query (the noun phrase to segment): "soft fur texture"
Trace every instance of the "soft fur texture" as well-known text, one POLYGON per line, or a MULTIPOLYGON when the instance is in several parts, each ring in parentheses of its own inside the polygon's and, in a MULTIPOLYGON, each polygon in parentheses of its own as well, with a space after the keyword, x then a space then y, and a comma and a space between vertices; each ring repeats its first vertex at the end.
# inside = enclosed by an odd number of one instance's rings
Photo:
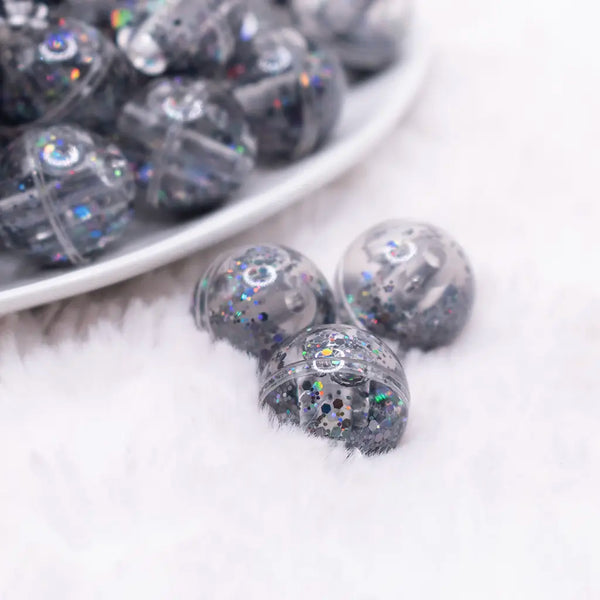
POLYGON ((370 158, 333 185, 275 219, 190 260, 107 290, 0 320, 0 598, 5 599, 334 599, 599 599, 598 579, 600 420, 598 373, 600 322, 598 163, 600 84, 597 2, 583 1, 422 0, 421 12, 439 49, 431 78, 415 111, 370 158), (430 221, 451 232, 470 254, 479 285, 476 309, 468 329, 454 346, 427 354, 411 353, 405 363, 413 398, 407 434, 397 452, 368 459, 289 430, 275 430, 258 407, 254 362, 195 330, 187 309, 192 286, 205 264, 217 251, 239 242, 280 241, 302 250, 331 277, 343 246, 368 225, 394 215, 430 221))

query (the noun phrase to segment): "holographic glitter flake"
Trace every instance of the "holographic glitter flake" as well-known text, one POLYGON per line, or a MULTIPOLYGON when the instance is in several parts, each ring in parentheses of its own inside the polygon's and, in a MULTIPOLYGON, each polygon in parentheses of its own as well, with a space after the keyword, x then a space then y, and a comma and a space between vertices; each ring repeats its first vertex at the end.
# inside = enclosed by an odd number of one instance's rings
MULTIPOLYGON (((61 0, 55 12, 59 13, 62 16, 72 17, 93 25, 104 28, 108 28, 114 19, 118 22, 122 22, 134 7, 151 2, 156 0, 61 0), (122 15, 119 19, 115 14, 122 15)), ((53 3, 58 3, 58 0, 53 0, 53 3)))
POLYGON ((298 425, 310 433, 345 443, 347 447, 371 454, 389 451, 397 446, 406 428, 410 398, 404 370, 393 352, 379 339, 368 332, 344 325, 327 325, 308 329, 287 340, 266 365, 261 375, 260 401, 263 405, 269 407, 280 422, 298 425))

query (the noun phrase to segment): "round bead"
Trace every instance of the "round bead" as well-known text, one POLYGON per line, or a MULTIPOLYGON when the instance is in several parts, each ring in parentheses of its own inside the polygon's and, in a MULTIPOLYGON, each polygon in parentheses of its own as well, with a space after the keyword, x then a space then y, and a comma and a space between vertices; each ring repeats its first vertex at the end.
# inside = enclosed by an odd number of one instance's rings
POLYGON ((178 212, 200 211, 209 208, 229 195, 241 185, 253 168, 256 148, 242 109, 224 86, 211 81, 174 78, 166 78, 151 82, 140 94, 126 105, 118 121, 118 128, 125 151, 135 166, 138 182, 147 187, 147 202, 156 207, 178 212))
POLYGON ((262 372, 260 398, 262 404, 270 408, 281 422, 298 425, 313 434, 342 441, 350 448, 356 448, 367 454, 389 451, 397 446, 406 428, 410 400, 408 386, 402 365, 392 351, 379 339, 368 332, 346 325, 327 325, 307 329, 286 342, 273 356, 262 372))
POLYGON ((96 29, 74 19, 61 19, 41 27, 25 26, 19 29, 0 28, 0 119, 4 125, 2 133, 14 137, 14 128, 34 122, 45 124, 68 119, 88 128, 109 131, 130 85, 131 70, 112 43, 96 29))
POLYGON ((333 294, 325 278, 315 265, 297 251, 276 245, 238 247, 217 258, 199 282, 194 296, 193 311, 197 325, 209 331, 214 338, 227 340, 234 346, 264 360, 288 337, 307 327, 335 321, 335 311, 333 294))
POLYGON ((340 264, 336 279, 336 291, 342 320, 365 328, 382 337, 397 340, 404 349, 416 347, 426 350, 452 342, 464 327, 470 315, 474 299, 474 282, 470 264, 461 247, 442 230, 427 224, 397 220, 381 224, 367 231, 352 243, 346 251, 340 264))
POLYGON ((376 71, 390 64, 399 56, 403 40, 406 34, 410 13, 408 0, 291 0, 290 5, 298 27, 308 37, 331 45, 337 52, 343 64, 349 68, 362 71, 376 71))
POLYGON ((107 245, 120 237, 131 219, 135 185, 126 160, 118 148, 77 127, 60 125, 40 129, 32 128, 11 143, 0 160, 0 234, 7 247, 26 252, 42 263, 51 264, 78 264, 101 251, 107 245))
POLYGON ((289 28, 260 32, 249 46, 246 53, 230 66, 228 73, 235 86, 235 94, 243 107, 253 129, 257 133, 259 154, 268 159, 294 160, 308 154, 320 145, 329 136, 341 113, 345 84, 343 71, 335 55, 310 43, 296 30, 289 28))
POLYGON ((117 44, 125 53, 135 68, 146 75, 155 76, 170 72, 201 72, 207 75, 220 70, 232 56, 235 50, 238 30, 245 13, 244 0, 165 0, 161 2, 139 2, 131 8, 127 6, 121 10, 113 11, 112 22, 117 31, 117 44))

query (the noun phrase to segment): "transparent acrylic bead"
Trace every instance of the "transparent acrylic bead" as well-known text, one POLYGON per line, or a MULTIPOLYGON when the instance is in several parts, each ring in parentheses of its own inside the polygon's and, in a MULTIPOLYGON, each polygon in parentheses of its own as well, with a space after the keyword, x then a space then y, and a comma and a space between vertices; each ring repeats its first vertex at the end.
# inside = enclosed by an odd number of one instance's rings
POLYGON ((164 78, 152 82, 126 105, 118 121, 118 130, 126 153, 135 166, 138 182, 146 188, 146 199, 150 205, 175 212, 195 212, 209 208, 226 198, 244 182, 254 166, 256 147, 242 109, 225 86, 212 81, 180 78, 164 78))
POLYGON ((197 325, 209 331, 214 338, 227 340, 234 346, 264 360, 288 337, 309 326, 332 322, 336 319, 333 294, 325 278, 313 263, 295 250, 275 245, 262 245, 242 247, 232 250, 216 259, 199 282, 194 295, 193 311, 197 325))
POLYGON ((135 184, 125 159, 119 149, 78 127, 58 125, 45 128, 32 128, 11 143, 0 160, 0 235, 8 248, 23 251, 44 264, 80 264, 101 251, 109 244, 121 237, 132 216, 132 203, 135 193, 135 184))
POLYGON ((406 428, 410 399, 408 387, 403 368, 396 356, 382 341, 367 331, 344 325, 327 325, 308 329, 287 340, 272 357, 262 372, 260 398, 262 404, 270 408, 281 422, 300 426, 312 434, 340 441, 367 454, 389 451, 397 446, 406 428))
POLYGON ((16 29, 0 28, 0 109, 1 133, 14 137, 19 127, 30 123, 47 124, 65 120, 75 122, 84 127, 108 132, 114 124, 115 116, 131 86, 131 69, 111 42, 95 28, 73 19, 61 19, 40 27, 26 26, 16 29))
POLYGON ((245 10, 243 0, 146 0, 113 12, 113 25, 117 30, 117 43, 137 70, 149 76, 155 76, 171 72, 183 73, 192 70, 196 73, 211 74, 223 67, 235 51, 237 31, 245 10))
POLYGON ((291 0, 290 5, 296 24, 307 37, 333 46, 343 64, 349 68, 364 71, 376 71, 393 62, 400 54, 403 41, 406 35, 410 18, 410 3, 406 0, 291 0))
POLYGON ((228 70, 228 74, 234 85, 236 98, 240 101, 257 136, 260 155, 268 159, 295 160, 311 152, 326 140, 337 122, 341 112, 345 87, 343 70, 334 54, 310 43, 296 30, 289 28, 261 31, 246 50, 228 70))
POLYGON ((474 281, 471 266, 461 247, 442 230, 427 224, 399 220, 383 223, 367 231, 348 247, 339 266, 336 281, 336 291, 342 320, 365 328, 386 339, 397 340, 403 349, 417 347, 426 350, 451 343, 463 329, 470 315, 474 299, 474 281))

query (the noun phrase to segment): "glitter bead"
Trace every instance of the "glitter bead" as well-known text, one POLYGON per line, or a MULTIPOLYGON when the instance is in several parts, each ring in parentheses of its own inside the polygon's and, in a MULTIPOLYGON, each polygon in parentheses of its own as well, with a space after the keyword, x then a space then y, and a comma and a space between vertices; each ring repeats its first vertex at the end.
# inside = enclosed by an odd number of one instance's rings
POLYGON ((84 127, 108 132, 114 124, 114 120, 131 84, 130 77, 132 71, 113 44, 96 29, 74 19, 61 19, 41 27, 25 26, 18 29, 0 27, 0 120, 3 126, 1 134, 13 137, 17 128, 34 122, 38 125, 52 123, 67 119, 84 127))
POLYGON ((27 253, 43 264, 79 264, 98 253, 122 235, 132 216, 131 204, 135 193, 134 180, 124 157, 118 148, 77 127, 58 125, 45 128, 32 128, 11 143, 0 160, 0 235, 7 247, 27 253))
POLYGON ((209 331, 214 338, 227 340, 234 346, 264 360, 269 358, 272 352, 286 338, 309 326, 335 321, 334 296, 325 278, 312 262, 295 250, 275 245, 262 245, 237 248, 226 253, 213 262, 197 286, 194 298, 193 311, 197 325, 209 331))
POLYGON ((147 202, 156 207, 176 212, 187 212, 207 209, 224 199, 243 183, 253 168, 256 149, 255 142, 240 106, 224 86, 212 81, 175 78, 164 78, 152 82, 135 98, 126 105, 118 121, 118 128, 125 151, 135 166, 138 182, 146 188, 147 202))
POLYGON ((339 266, 336 281, 336 292, 343 321, 365 328, 386 339, 397 340, 403 349, 415 347, 427 350, 452 342, 463 329, 470 315, 474 299, 474 282, 470 264, 461 247, 444 232, 431 225, 400 220, 380 224, 364 233, 349 246, 339 266))
POLYGON ((149 76, 155 76, 170 72, 184 72, 191 71, 208 75, 223 67, 235 51, 238 29, 245 13, 244 0, 164 0, 140 2, 130 9, 127 5, 120 11, 113 11, 113 25, 117 30, 117 42, 136 69, 149 76))
POLYGON ((261 404, 270 408, 281 423, 298 425, 314 435, 325 437, 345 443, 348 448, 357 449, 367 454, 385 452, 397 447, 406 427, 410 400, 408 387, 403 368, 396 356, 382 341, 370 333, 348 325, 325 325, 306 330, 296 335, 277 350, 262 372, 260 398, 261 404))
POLYGON ((364 71, 377 71, 396 60, 401 51, 401 47, 408 28, 410 13, 408 0, 291 0, 290 6, 298 27, 307 37, 330 45, 335 49, 343 64, 349 68, 364 71))
POLYGON ((294 29, 283 28, 258 33, 244 55, 229 67, 228 74, 235 86, 235 94, 243 107, 258 138, 259 154, 267 159, 295 160, 311 152, 327 139, 341 114, 345 82, 342 69, 334 54, 306 41, 304 37, 294 29))

